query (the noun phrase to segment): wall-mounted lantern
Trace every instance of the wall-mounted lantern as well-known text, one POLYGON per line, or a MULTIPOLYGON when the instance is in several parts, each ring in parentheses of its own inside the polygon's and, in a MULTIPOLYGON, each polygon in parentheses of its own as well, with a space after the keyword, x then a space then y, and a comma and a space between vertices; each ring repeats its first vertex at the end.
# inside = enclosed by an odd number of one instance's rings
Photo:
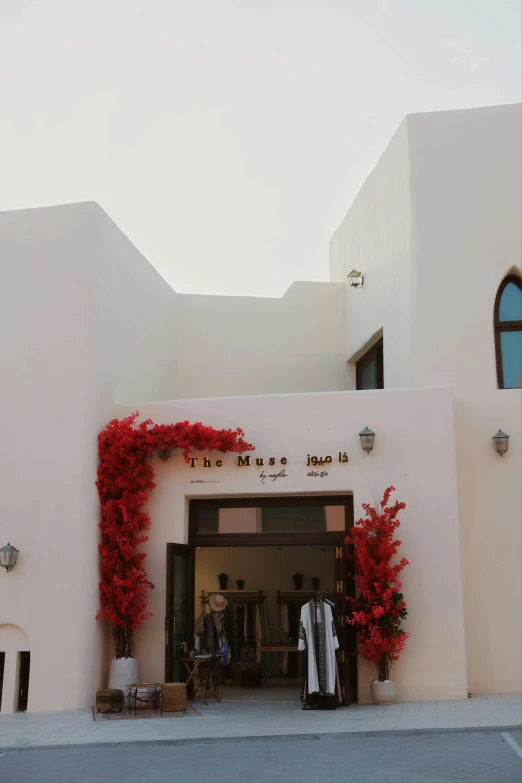
POLYGON ((0 565, 4 568, 9 572, 16 564, 19 551, 9 543, 5 546, 0 548, 0 565))
POLYGON ((350 283, 350 285, 357 288, 363 285, 363 274, 359 271, 354 269, 349 273, 347 277, 350 283))
POLYGON ((158 448, 157 451, 158 457, 164 461, 167 461, 171 455, 172 451, 172 448, 158 448))
POLYGON ((373 450, 375 434, 372 430, 366 427, 359 433, 361 440, 361 444, 364 451, 368 454, 373 450))
POLYGON ((492 440, 493 440, 496 451, 502 458, 508 449, 509 439, 510 436, 500 430, 493 436, 492 440))

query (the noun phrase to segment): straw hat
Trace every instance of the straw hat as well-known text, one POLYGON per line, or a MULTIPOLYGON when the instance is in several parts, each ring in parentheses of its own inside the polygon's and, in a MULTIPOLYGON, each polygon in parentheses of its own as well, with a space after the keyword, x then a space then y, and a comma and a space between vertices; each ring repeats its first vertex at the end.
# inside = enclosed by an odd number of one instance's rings
POLYGON ((213 611, 220 612, 224 610, 228 604, 228 601, 220 594, 213 594, 208 597, 210 607, 213 611))

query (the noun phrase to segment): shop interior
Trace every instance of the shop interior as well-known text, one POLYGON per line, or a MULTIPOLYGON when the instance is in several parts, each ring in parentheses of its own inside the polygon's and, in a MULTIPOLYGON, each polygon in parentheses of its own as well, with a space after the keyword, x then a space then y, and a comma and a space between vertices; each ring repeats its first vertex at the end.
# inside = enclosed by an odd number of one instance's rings
POLYGON ((302 683, 302 655, 297 650, 301 607, 311 600, 317 590, 333 597, 335 581, 335 547, 331 545, 285 545, 281 546, 235 546, 195 547, 195 623, 203 613, 212 611, 208 598, 217 595, 226 599, 226 608, 219 614, 229 649, 229 664, 219 666, 220 694, 222 699, 300 699, 302 683))

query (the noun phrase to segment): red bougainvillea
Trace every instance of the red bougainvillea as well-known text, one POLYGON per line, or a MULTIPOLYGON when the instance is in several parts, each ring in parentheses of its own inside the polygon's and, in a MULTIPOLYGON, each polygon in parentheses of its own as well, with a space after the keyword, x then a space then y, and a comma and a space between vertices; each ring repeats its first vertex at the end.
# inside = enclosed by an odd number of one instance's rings
POLYGON ((346 544, 351 545, 347 556, 354 561, 357 598, 347 598, 349 608, 348 623, 356 626, 358 633, 358 654, 376 666, 379 681, 388 680, 391 667, 404 648, 408 633, 401 629, 401 624, 407 615, 406 605, 401 591, 402 585, 397 578, 409 561, 404 558, 392 566, 392 561, 396 554, 401 542, 395 538, 395 532, 400 523, 396 515, 407 506, 402 501, 388 507, 389 498, 395 488, 390 486, 386 490, 378 508, 363 503, 366 519, 359 519, 346 538, 346 544))
POLYGON ((150 419, 136 425, 137 412, 124 419, 111 421, 98 437, 98 450, 100 462, 96 484, 101 502, 101 543, 99 547, 101 558, 102 579, 99 586, 102 607, 97 617, 106 618, 113 626, 117 658, 134 657, 133 631, 151 615, 147 610, 148 591, 155 586, 148 580, 144 565, 146 554, 138 551, 139 545, 147 541, 146 531, 150 524, 150 517, 143 507, 155 486, 153 468, 148 460, 157 449, 164 460, 172 449, 181 449, 187 463, 192 450, 242 453, 253 450, 253 446, 245 442, 242 429, 217 430, 199 423, 180 422, 172 425, 154 425, 150 419))

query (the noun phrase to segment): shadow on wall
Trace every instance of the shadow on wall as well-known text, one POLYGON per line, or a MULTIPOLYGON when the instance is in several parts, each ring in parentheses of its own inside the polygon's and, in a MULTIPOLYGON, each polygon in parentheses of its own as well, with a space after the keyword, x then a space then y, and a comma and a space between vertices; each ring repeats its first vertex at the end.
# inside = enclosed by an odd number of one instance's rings
POLYGON ((30 658, 30 647, 28 638, 22 629, 15 625, 4 624, 0 626, 0 713, 10 713, 27 710, 29 690, 30 658))

